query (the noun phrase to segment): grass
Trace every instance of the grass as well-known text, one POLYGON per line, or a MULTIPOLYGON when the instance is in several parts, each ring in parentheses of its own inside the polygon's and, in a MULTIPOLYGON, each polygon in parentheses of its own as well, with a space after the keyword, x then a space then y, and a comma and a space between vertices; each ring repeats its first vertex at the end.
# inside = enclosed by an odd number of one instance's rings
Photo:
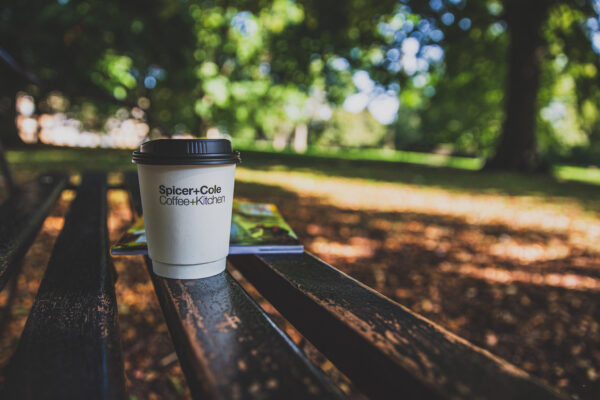
POLYGON ((554 176, 562 180, 569 181, 574 181, 586 183, 596 185, 600 185, 600 169, 591 167, 587 168, 579 167, 575 166, 561 165, 556 165, 553 169, 554 176))
MULTIPOLYGON (((518 185, 538 181, 538 177, 516 178, 520 175, 487 173, 469 174, 461 174, 462 171, 478 171, 484 163, 481 159, 404 151, 371 149, 361 150, 356 149, 344 150, 339 149, 327 150, 312 149, 301 155, 290 151, 276 152, 271 145, 259 144, 258 148, 242 142, 237 147, 242 153, 244 164, 252 168, 258 165, 267 166, 276 164, 290 168, 309 168, 328 169, 329 173, 347 175, 348 167, 358 177, 377 180, 390 180, 437 181, 431 175, 439 175, 444 181, 450 174, 454 181, 459 181, 458 186, 470 187, 475 186, 485 187, 494 186, 512 191, 511 183, 518 185), (468 177, 461 183, 461 177, 468 177)), ((15 170, 30 172, 52 169, 79 171, 87 169, 110 171, 132 169, 130 150, 113 150, 54 148, 35 148, 24 150, 8 150, 8 159, 15 170)), ((600 169, 563 165, 554 165, 553 176, 559 181, 579 182, 594 185, 600 185, 600 169)))
MULTIPOLYGON (((567 204, 577 204, 578 211, 600 215, 600 170, 569 166, 555 166, 553 175, 526 175, 472 170, 473 158, 469 161, 455 157, 399 152, 378 158, 367 152, 358 153, 347 152, 340 157, 334 156, 335 152, 312 152, 307 155, 286 152, 260 151, 245 149, 241 147, 243 162, 238 171, 236 180, 285 188, 294 192, 311 192, 313 185, 324 188, 341 184, 339 190, 350 190, 356 194, 359 187, 371 187, 375 192, 389 184, 397 190, 408 188, 424 193, 431 192, 429 199, 444 198, 448 201, 457 201, 463 196, 478 196, 485 201, 534 199, 529 207, 545 207, 552 203, 559 208, 567 204), (415 161, 415 163, 400 162, 401 159, 415 161), (443 159, 446 165, 439 166, 443 159)), ((25 180, 41 171, 64 170, 75 173, 85 170, 99 170, 109 172, 135 169, 135 165, 131 163, 131 150, 70 149, 66 148, 33 148, 25 150, 9 150, 7 157, 18 179, 25 180)), ((392 191, 390 196, 406 196, 400 192, 392 191)))
MULTIPOLYGON (((454 191, 482 192, 515 195, 554 196, 576 197, 588 202, 594 201, 600 187, 600 170, 573 166, 558 165, 554 167, 553 176, 529 175, 477 171, 482 162, 478 159, 411 152, 378 150, 350 151, 333 150, 329 151, 312 150, 302 155, 290 152, 275 152, 271 149, 254 150, 242 145, 242 169, 302 173, 315 179, 335 176, 362 180, 371 182, 411 184, 441 188, 454 191)), ((51 170, 63 170, 74 172, 86 170, 118 171, 136 168, 131 162, 131 150, 72 149, 66 148, 36 148, 9 150, 7 156, 14 172, 28 174, 51 170)))
POLYGON ((24 150, 11 150, 7 151, 7 158, 14 172, 38 172, 52 170, 63 170, 73 172, 77 172, 85 170, 108 171, 115 171, 129 169, 136 167, 131 163, 131 151, 115 150, 56 148, 36 148, 24 150))
MULTIPOLYGON (((460 157, 438 154, 385 149, 328 149, 310 148, 301 156, 309 158, 332 158, 345 160, 364 161, 375 161, 396 162, 419 165, 435 166, 469 170, 479 170, 482 166, 483 162, 480 158, 460 157)), ((241 151, 275 153, 289 155, 293 156, 298 154, 290 150, 276 151, 273 147, 271 143, 257 143, 243 142, 235 141, 235 147, 241 151)))

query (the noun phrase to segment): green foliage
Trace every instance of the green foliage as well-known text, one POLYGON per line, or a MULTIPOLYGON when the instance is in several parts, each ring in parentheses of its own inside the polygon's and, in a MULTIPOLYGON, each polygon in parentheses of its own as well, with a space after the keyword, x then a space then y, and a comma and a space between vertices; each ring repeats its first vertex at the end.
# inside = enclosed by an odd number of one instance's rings
POLYGON ((433 104, 445 104, 445 107, 428 107, 422 111, 422 128, 428 144, 433 147, 436 143, 453 143, 457 152, 461 153, 476 154, 486 157, 492 152, 499 133, 503 112, 503 96, 506 78, 506 69, 507 39, 506 35, 495 33, 492 29, 498 18, 489 11, 488 5, 497 3, 470 2, 456 15, 462 18, 468 18, 474 23, 470 29, 464 30, 455 24, 446 29, 447 41, 445 45, 445 57, 443 70, 435 72, 440 75, 435 86, 435 94, 429 101, 433 104))
MULTIPOLYGON (((309 125, 309 143, 322 145, 384 147, 431 150, 442 144, 450 144, 453 152, 487 157, 494 151, 504 116, 504 94, 507 83, 508 28, 503 14, 506 1, 431 1, 239 0, 220 1, 138 0, 123 2, 115 0, 64 0, 59 2, 6 0, 0 14, 2 47, 28 70, 50 83, 50 87, 79 96, 68 96, 68 110, 82 120, 85 127, 102 127, 106 116, 115 112, 118 106, 105 101, 105 94, 147 108, 166 130, 201 135, 214 126, 238 139, 271 139, 279 135, 291 136, 297 123, 309 125), (340 109, 347 97, 360 91, 352 80, 355 71, 367 70, 375 88, 367 94, 371 100, 382 93, 398 97, 400 105, 395 122, 387 126, 379 125, 367 111, 352 115, 340 109), (410 52, 402 47, 412 39, 415 66, 409 68, 402 58, 410 52), (317 104, 335 109, 330 120, 316 112, 317 104)), ((541 150, 559 157, 580 154, 600 142, 599 89, 597 83, 600 59, 590 45, 590 17, 598 18, 590 2, 554 2, 544 31, 548 45, 539 97, 538 136, 541 150)), ((44 112, 59 110, 47 100, 56 93, 49 90, 33 90, 24 80, 8 79, 0 96, 0 113, 5 113, 16 91, 26 89, 38 98, 38 109, 44 112)), ((15 76, 4 65, 0 71, 15 76)))
POLYGON ((386 131, 385 127, 376 121, 369 113, 365 111, 355 114, 340 110, 336 110, 331 119, 315 144, 325 147, 379 147, 383 147, 386 131))
POLYGON ((590 40, 587 36, 590 30, 587 26, 591 18, 589 10, 575 8, 565 4, 558 4, 551 10, 545 31, 548 48, 547 62, 544 68, 542 86, 538 97, 540 108, 538 136, 542 149, 555 157, 564 157, 575 155, 582 160, 591 157, 581 154, 581 149, 588 149, 590 154, 594 154, 594 146, 589 146, 593 142, 597 142, 600 137, 600 123, 596 105, 600 100, 600 89, 597 84, 597 76, 600 65, 600 56, 591 50, 590 40))
MULTIPOLYGON (((291 0, 253 1, 197 1, 157 0, 124 2, 91 0, 50 2, 33 1, 26 4, 14 0, 6 2, 3 14, 4 24, 0 26, 7 52, 32 72, 60 91, 80 95, 96 104, 106 101, 105 93, 134 104, 143 98, 158 122, 171 131, 189 131, 200 134, 213 125, 233 135, 271 137, 283 131, 292 131, 294 124, 306 122, 314 117, 305 113, 304 106, 311 93, 327 91, 330 101, 341 103, 353 89, 350 73, 337 74, 328 67, 328 61, 338 53, 345 53, 358 44, 371 44, 375 37, 375 16, 389 12, 396 2, 388 0, 374 4, 362 1, 340 3, 332 0, 295 2, 291 0)), ((9 100, 17 90, 30 89, 25 82, 16 82, 6 93, 9 100)), ((117 107, 108 103, 95 108, 97 112, 106 115, 114 112, 117 107)), ((41 99, 49 93, 36 93, 41 99)))
MULTIPOLYGON (((450 12, 454 14, 454 24, 438 23, 444 30, 444 63, 430 72, 436 92, 419 111, 421 118, 422 148, 433 148, 440 143, 451 143, 455 152, 479 155, 485 157, 493 154, 504 117, 504 99, 508 76, 507 65, 509 30, 503 14, 504 2, 492 0, 479 2, 458 2, 457 7, 447 3, 436 13, 424 6, 415 6, 415 11, 441 22, 443 13, 450 12), (470 20, 470 27, 463 30, 459 23, 465 19, 470 20)), ((556 2, 551 9, 544 30, 547 48, 538 100, 539 111, 537 132, 539 149, 543 154, 564 157, 576 154, 573 149, 593 148, 600 132, 596 105, 600 99, 596 73, 600 65, 600 57, 591 49, 589 24, 599 19, 590 2, 556 2)))

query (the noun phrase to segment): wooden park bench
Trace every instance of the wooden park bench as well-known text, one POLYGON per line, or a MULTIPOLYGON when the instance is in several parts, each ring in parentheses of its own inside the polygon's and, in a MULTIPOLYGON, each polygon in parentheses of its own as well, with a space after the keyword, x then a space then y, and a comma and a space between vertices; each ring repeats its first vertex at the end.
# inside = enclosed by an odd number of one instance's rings
MULTIPOLYGON (((308 253, 297 255, 238 255, 229 257, 229 262, 286 318, 368 397, 374 399, 563 399, 567 398, 520 369, 455 335, 369 288, 308 253)), ((17 348, 8 365, 0 399, 127 399, 120 340, 114 284, 116 277, 109 255, 106 220, 108 187, 105 174, 84 174, 57 241, 17 348)), ((160 278, 150 273, 192 396, 199 399, 342 399, 344 395, 298 348, 245 291, 229 272, 208 279, 183 281, 160 278)), ((47 174, 17 190, 0 207, 0 291, 18 270, 19 260, 32 242, 45 217, 68 182, 64 174, 47 174)), ((142 213, 136 175, 127 173, 124 186, 131 192, 132 208, 142 213)))

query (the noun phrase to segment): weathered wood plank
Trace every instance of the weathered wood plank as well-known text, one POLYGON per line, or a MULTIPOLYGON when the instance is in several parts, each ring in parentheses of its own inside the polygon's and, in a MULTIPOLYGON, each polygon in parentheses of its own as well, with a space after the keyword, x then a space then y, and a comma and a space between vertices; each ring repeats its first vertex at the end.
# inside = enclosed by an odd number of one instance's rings
POLYGON ((230 256, 230 262, 291 322, 366 394, 373 398, 393 398, 412 399, 437 398, 514 400, 561 399, 566 398, 516 367, 484 350, 475 346, 402 306, 392 301, 309 254, 296 255, 230 256))
POLYGON ((0 291, 2 290, 16 269, 19 260, 25 253, 33 241, 46 216, 62 191, 66 183, 66 174, 52 174, 42 175, 38 179, 27 184, 12 194, 10 198, 0 206, 0 291))
POLYGON ((115 273, 108 256, 106 188, 106 177, 102 174, 89 174, 84 176, 66 219, 64 227, 58 238, 35 301, 16 351, 7 369, 6 386, 2 399, 117 399, 125 397, 125 384, 117 318, 117 307, 114 289, 115 273))
MULTIPOLYGON (((231 276, 228 272, 209 278, 198 280, 177 280, 160 278, 151 272, 151 260, 145 258, 180 361, 192 394, 194 398, 241 399, 338 399, 343 397, 306 358, 291 341, 271 320, 231 276)), ((140 213, 141 206, 136 174, 127 174, 125 180, 130 189, 133 206, 140 213)))
POLYGON ((209 278, 197 280, 177 280, 160 278, 151 272, 151 261, 147 258, 148 267, 187 381, 194 398, 235 399, 338 399, 342 396, 303 355, 285 334, 272 323, 270 319, 227 272, 209 278))

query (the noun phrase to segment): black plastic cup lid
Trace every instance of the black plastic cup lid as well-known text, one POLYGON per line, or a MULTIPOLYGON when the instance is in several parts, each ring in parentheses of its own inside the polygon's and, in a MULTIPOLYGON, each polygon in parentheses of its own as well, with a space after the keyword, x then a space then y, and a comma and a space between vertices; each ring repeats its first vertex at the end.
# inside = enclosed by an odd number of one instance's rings
POLYGON ((132 162, 139 164, 164 165, 203 165, 232 164, 241 163, 240 153, 232 151, 231 141, 224 139, 159 139, 146 142, 141 145, 139 151, 133 151, 132 162))

